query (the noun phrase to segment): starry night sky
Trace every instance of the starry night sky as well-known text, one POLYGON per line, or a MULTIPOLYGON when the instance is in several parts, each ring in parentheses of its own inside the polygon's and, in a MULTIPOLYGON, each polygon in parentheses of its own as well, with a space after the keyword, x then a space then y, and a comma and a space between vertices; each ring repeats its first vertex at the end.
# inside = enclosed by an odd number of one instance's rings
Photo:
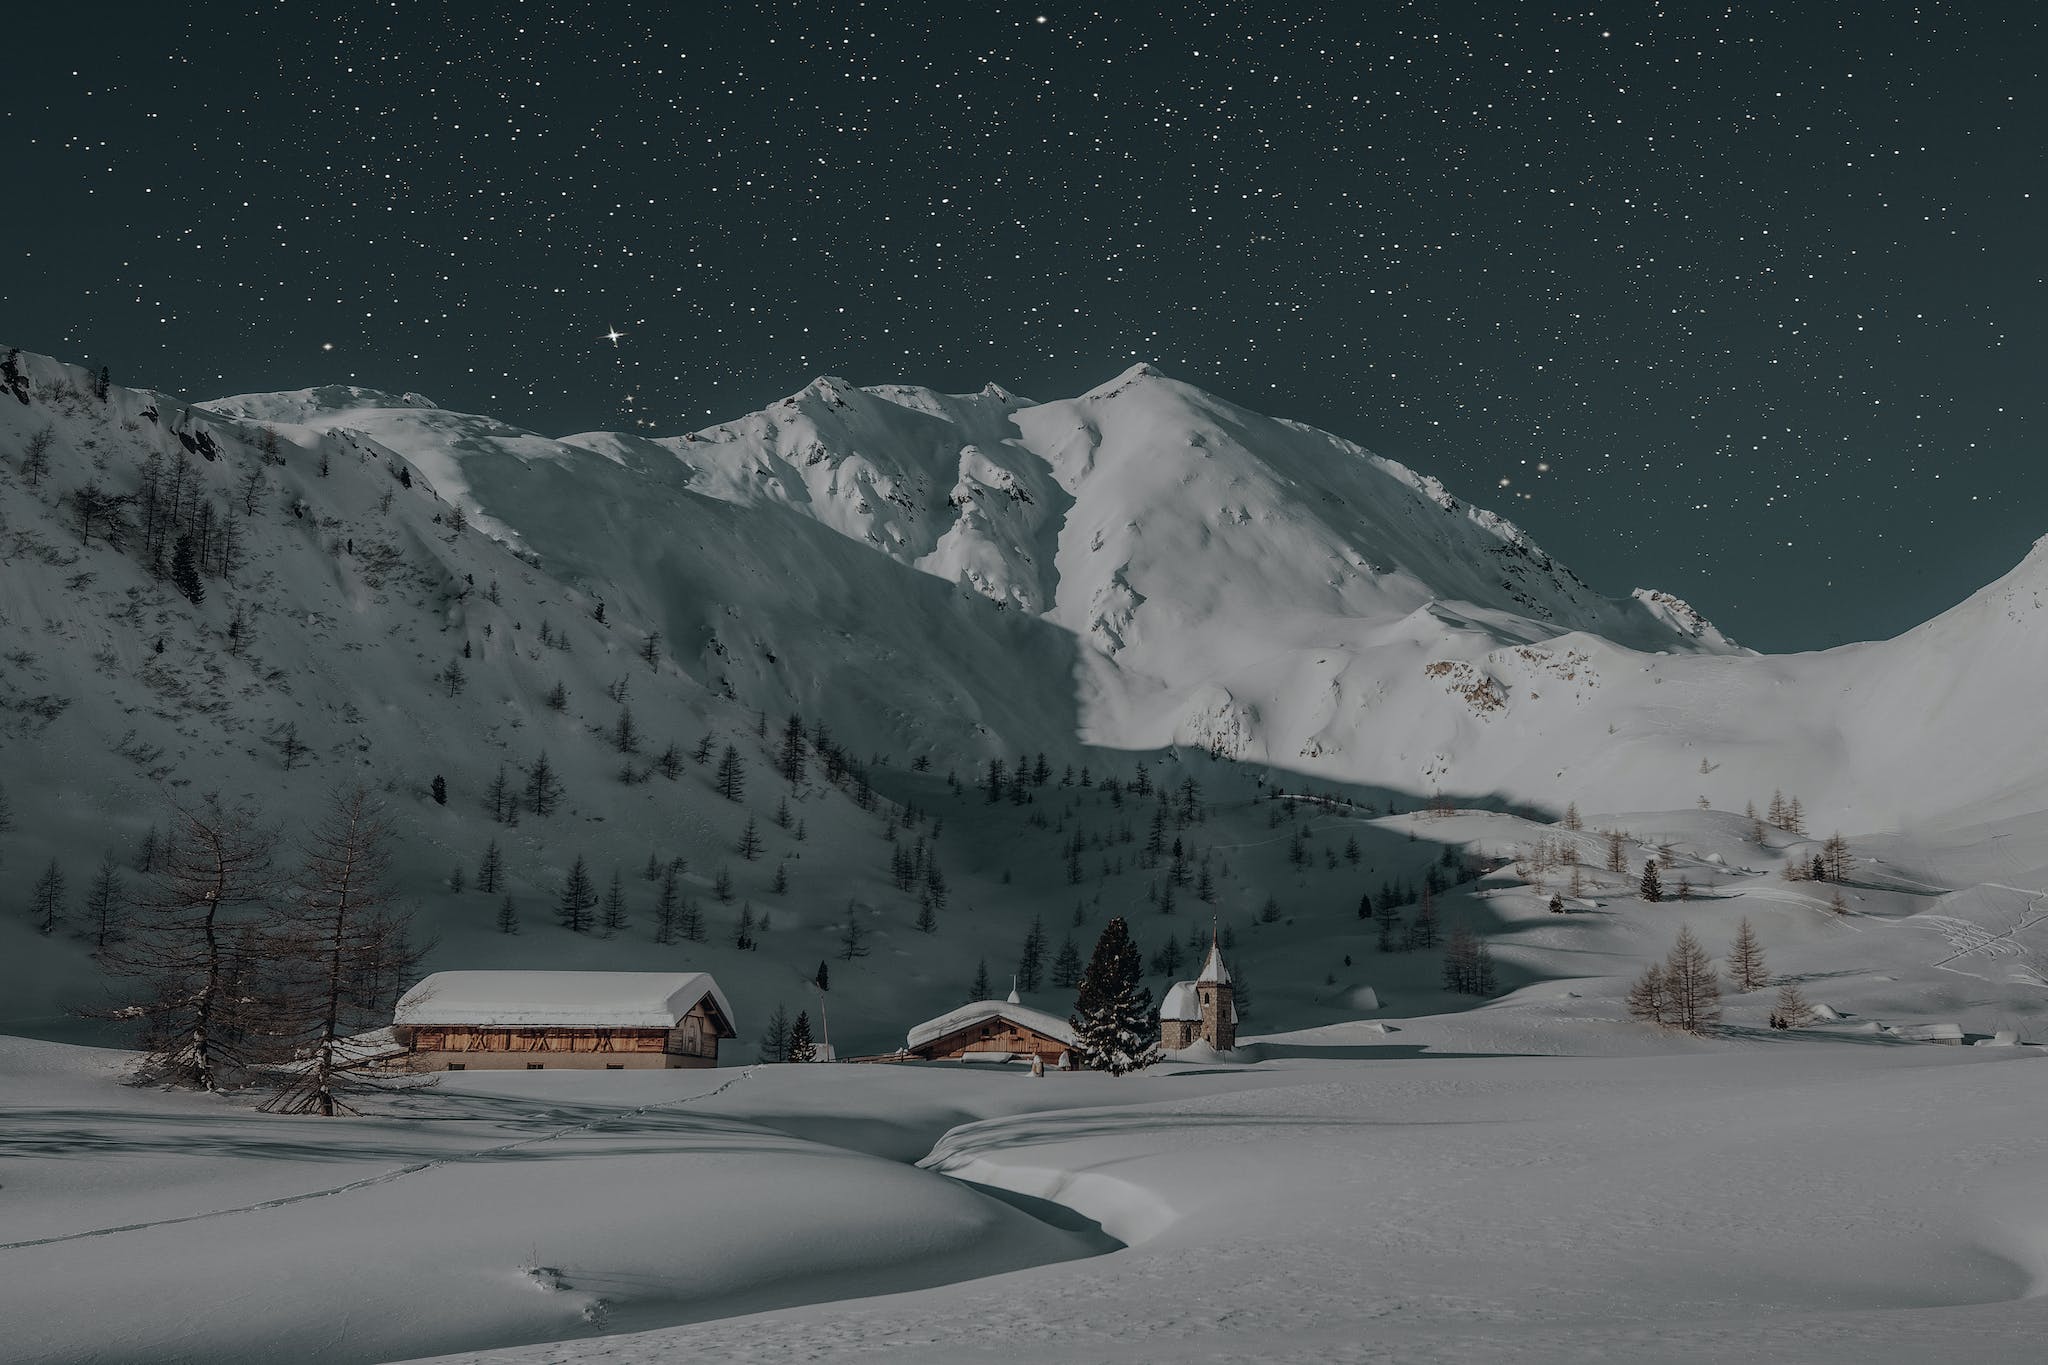
POLYGON ((1655 585, 1688 597, 1734 637, 1765 649, 1814 647, 1902 631, 2007 570, 2048 527, 2045 41, 2035 5, 1619 5, 1557 10, 1517 4, 1145 5, 193 3, 93 11, 39 5, 5 20, 0 340, 113 369, 117 379, 203 396, 344 381, 407 391, 558 434, 601 427, 677 433, 761 407, 818 374, 1070 397, 1141 359, 1265 412, 1322 424, 1508 514, 1603 590, 1655 585))

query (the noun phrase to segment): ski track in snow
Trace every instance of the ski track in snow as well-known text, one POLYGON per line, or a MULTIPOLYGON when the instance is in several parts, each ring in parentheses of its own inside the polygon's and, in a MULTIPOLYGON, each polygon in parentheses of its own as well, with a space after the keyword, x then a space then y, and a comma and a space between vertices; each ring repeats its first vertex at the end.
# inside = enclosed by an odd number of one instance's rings
POLYGON ((659 1109, 677 1107, 713 1098, 754 1075, 757 1067, 750 1067, 710 1091, 676 1099, 656 1102, 602 1116, 585 1123, 568 1126, 552 1132, 405 1166, 336 1186, 223 1209, 0 1244, 0 1251, 30 1248, 275 1209, 392 1183, 402 1178, 444 1166, 481 1159, 599 1129, 611 1123, 631 1119, 659 1109))

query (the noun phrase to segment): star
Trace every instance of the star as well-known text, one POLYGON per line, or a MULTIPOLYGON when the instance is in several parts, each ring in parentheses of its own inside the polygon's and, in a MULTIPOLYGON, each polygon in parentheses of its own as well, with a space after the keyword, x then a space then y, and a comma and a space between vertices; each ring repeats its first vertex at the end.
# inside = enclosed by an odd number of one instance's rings
POLYGON ((606 339, 611 341, 616 349, 620 338, 625 334, 608 323, 608 331, 604 335, 606 339))

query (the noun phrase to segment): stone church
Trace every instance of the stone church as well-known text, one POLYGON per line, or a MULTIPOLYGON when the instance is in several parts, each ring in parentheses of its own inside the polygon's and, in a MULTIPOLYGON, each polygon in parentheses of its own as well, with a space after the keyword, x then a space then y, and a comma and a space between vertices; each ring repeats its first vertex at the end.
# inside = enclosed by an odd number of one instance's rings
POLYGON ((1161 1046, 1168 1051, 1183 1049, 1200 1042, 1219 1052, 1234 1049, 1237 1020, 1230 974, 1221 957, 1219 947, 1213 940, 1211 950, 1197 979, 1175 983, 1167 992, 1161 1006, 1161 1046))

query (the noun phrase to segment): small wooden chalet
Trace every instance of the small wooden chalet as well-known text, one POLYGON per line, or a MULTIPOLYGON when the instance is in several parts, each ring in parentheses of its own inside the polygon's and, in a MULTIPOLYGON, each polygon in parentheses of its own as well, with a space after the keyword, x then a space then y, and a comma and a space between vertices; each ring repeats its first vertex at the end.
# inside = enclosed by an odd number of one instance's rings
POLYGON ((441 972, 429 976, 404 994, 396 1007, 393 1033, 406 1055, 402 1061, 413 1070, 709 1068, 717 1065, 719 1040, 736 1037, 732 1009, 713 979, 703 973, 510 970, 441 972))
POLYGON ((1006 1001, 983 1001, 964 1005, 910 1029, 904 1054, 915 1059, 998 1063, 1039 1057, 1047 1067, 1064 1065, 1076 1038, 1068 1021, 1022 1005, 1014 990, 1006 1001))

